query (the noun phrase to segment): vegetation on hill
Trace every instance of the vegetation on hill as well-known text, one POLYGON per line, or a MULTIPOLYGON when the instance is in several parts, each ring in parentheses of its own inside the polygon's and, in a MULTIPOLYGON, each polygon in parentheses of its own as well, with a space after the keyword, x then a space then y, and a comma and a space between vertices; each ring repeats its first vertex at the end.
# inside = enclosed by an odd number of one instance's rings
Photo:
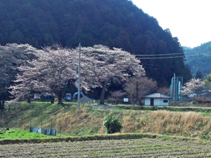
POLYGON ((203 76, 203 77, 211 73, 210 60, 211 62, 211 42, 207 42, 209 43, 202 44, 201 46, 196 47, 192 49, 184 49, 184 50, 186 57, 186 62, 189 66, 192 74, 194 77, 195 75, 200 70, 203 76))
POLYGON ((31 104, 21 103, 15 104, 10 111, 2 111, 1 116, 0 125, 6 127, 10 127, 23 128, 29 130, 29 126, 37 127, 57 129, 59 135, 73 136, 77 136, 99 134, 106 134, 106 129, 103 124, 103 120, 107 115, 112 113, 122 124, 122 128, 121 133, 151 133, 171 135, 182 136, 188 136, 197 137, 205 139, 211 139, 211 117, 209 113, 185 112, 172 112, 164 110, 149 111, 147 110, 135 110, 115 109, 111 110, 101 109, 94 109, 86 107, 82 107, 81 109, 77 109, 76 103, 70 103, 63 106, 57 104, 43 103, 36 102, 31 104))
POLYGON ((170 30, 163 30, 158 24, 156 19, 146 14, 140 9, 135 6, 130 0, 58 0, 16 0, 15 2, 11 0, 2 0, 0 3, 0 44, 4 45, 8 43, 28 43, 38 48, 44 46, 49 46, 55 44, 55 43, 74 48, 81 42, 83 46, 92 46, 96 44, 102 44, 111 47, 124 48, 122 49, 137 55, 152 55, 150 56, 143 56, 146 58, 141 57, 142 63, 145 67, 147 76, 157 81, 159 86, 169 86, 174 72, 179 76, 183 76, 185 81, 189 80, 191 77, 188 67, 185 66, 183 62, 183 57, 177 58, 170 58, 173 56, 184 56, 183 51, 177 38, 172 37, 170 30), (168 54, 168 58, 163 59, 163 54, 168 54))

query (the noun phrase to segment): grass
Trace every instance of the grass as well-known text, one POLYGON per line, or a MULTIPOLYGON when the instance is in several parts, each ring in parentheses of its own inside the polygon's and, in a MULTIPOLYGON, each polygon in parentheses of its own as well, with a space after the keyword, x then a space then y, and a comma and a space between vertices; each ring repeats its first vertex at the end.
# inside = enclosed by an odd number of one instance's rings
POLYGON ((0 140, 3 139, 27 139, 25 138, 30 139, 45 138, 52 138, 52 136, 47 136, 43 134, 34 133, 28 132, 30 131, 22 130, 17 128, 13 128, 11 129, 3 132, 2 130, 0 133, 0 140))
POLYGON ((146 110, 150 111, 165 110, 176 112, 185 112, 192 111, 204 113, 211 113, 211 104, 209 107, 205 106, 192 106, 178 107, 168 106, 170 107, 154 106, 148 106, 132 105, 119 105, 120 106, 116 107, 116 109, 133 110, 146 110), (201 107, 208 107, 204 109, 203 108, 199 108, 201 107))
MULTIPOLYGON (((86 105, 82 105, 80 109, 77 108, 77 103, 72 102, 63 104, 65 105, 52 104, 44 102, 34 102, 30 104, 24 102, 20 102, 11 106, 11 111, 4 111, 2 114, 0 111, 0 124, 4 127, 13 127, 21 129, 25 129, 22 131, 29 131, 29 127, 38 127, 56 129, 58 136, 81 136, 88 135, 105 134, 106 130, 103 124, 103 119, 107 114, 113 113, 121 122, 123 126, 121 133, 149 133, 160 134, 168 136, 178 136, 193 137, 210 140, 211 136, 211 118, 208 111, 204 112, 195 112, 191 111, 187 112, 177 112, 166 110, 125 110, 121 108, 116 108, 112 110, 100 109, 94 109, 86 107, 86 105)), ((24 135, 28 135, 26 132, 24 135)))

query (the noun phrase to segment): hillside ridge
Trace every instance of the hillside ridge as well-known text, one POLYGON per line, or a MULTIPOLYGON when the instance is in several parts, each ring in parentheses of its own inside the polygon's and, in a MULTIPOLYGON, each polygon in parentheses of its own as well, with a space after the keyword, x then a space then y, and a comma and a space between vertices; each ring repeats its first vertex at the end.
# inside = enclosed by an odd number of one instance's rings
POLYGON ((77 47, 79 42, 81 42, 83 46, 92 46, 96 44, 102 44, 107 46, 120 48, 136 55, 150 55, 151 59, 146 59, 140 58, 146 70, 147 76, 157 81, 159 86, 169 86, 174 73, 178 76, 184 76, 184 81, 190 80, 191 76, 188 67, 184 66, 183 57, 175 58, 175 53, 179 53, 183 56, 183 50, 177 38, 172 36, 169 29, 163 30, 159 25, 157 19, 146 14, 129 0, 58 0, 41 0, 43 1, 31 0, 26 1, 20 0, 13 1, 11 0, 4 1, 0 1, 0 25, 2 26, 0 29, 0 44, 4 45, 8 43, 27 43, 38 48, 55 44, 73 48, 77 47), (173 54, 168 58, 158 59, 155 55, 159 54, 162 55, 169 54, 173 54))
POLYGON ((184 51, 186 58, 186 63, 189 65, 192 75, 195 76, 197 71, 201 71, 203 77, 211 73, 210 60, 211 62, 211 42, 208 42, 192 49, 184 49, 184 51))

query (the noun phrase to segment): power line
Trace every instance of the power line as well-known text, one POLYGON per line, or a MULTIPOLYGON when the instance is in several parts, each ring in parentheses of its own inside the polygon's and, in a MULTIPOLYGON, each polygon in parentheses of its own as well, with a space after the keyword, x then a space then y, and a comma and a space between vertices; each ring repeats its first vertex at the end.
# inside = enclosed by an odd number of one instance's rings
POLYGON ((140 56, 141 57, 137 56, 135 56, 139 59, 143 59, 143 60, 147 59, 145 60, 150 59, 165 59, 178 58, 183 58, 187 59, 188 57, 199 56, 197 55, 184 55, 186 56, 182 55, 184 56, 167 56, 161 57, 151 56, 153 57, 147 56, 149 57, 145 56, 147 57, 143 56, 143 58, 140 56))
MULTIPOLYGON (((201 55, 197 54, 191 55, 183 53, 175 53, 173 54, 157 54, 143 55, 134 55, 137 57, 146 57, 147 59, 147 57, 151 58, 155 57, 158 58, 162 58, 162 57, 158 57, 160 56, 164 56, 163 57, 164 58, 168 58, 169 56, 169 59, 171 55, 171 58, 177 57, 175 58, 181 57, 188 58, 186 57, 198 56, 202 55, 200 54, 201 55), (176 55, 180 55, 180 54, 184 56, 173 56, 176 55)), ((144 59, 146 58, 142 58, 144 59)))
POLYGON ((204 54, 197 54, 191 55, 185 54, 186 57, 198 56, 202 56, 204 54))
POLYGON ((163 56, 176 55, 184 55, 184 53, 172 53, 168 54, 153 54, 145 55, 147 54, 143 55, 139 54, 141 55, 134 55, 137 56, 144 56, 142 57, 148 56, 146 57, 151 56, 163 56))
POLYGON ((148 57, 144 58, 139 57, 141 58, 137 57, 139 59, 145 60, 156 59, 165 59, 178 58, 185 58, 185 56, 174 56, 170 57, 166 56, 168 57, 149 57, 147 58, 148 57))

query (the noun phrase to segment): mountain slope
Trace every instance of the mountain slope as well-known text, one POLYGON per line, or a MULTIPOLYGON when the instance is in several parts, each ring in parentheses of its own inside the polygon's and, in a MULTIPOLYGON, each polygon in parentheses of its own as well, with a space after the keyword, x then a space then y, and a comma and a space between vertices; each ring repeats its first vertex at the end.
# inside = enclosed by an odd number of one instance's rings
POLYGON ((193 75, 195 75, 198 70, 201 71, 202 75, 205 76, 211 73, 211 65, 210 67, 211 59, 211 42, 207 42, 209 43, 202 44, 201 46, 196 47, 192 49, 186 50, 184 51, 187 59, 187 61, 186 61, 190 68, 193 75))
MULTIPOLYGON (((45 45, 59 44, 70 47, 76 47, 80 41, 83 46, 92 46, 95 44, 102 44, 111 47, 118 47, 137 55, 171 54, 175 56, 177 52, 183 55, 183 51, 177 38, 173 38, 169 30, 163 30, 158 24, 156 19, 146 14, 140 9, 135 6, 131 1, 127 0, 45 0, 16 0, 15 2, 12 0, 2 0, 0 3, 0 25, 2 26, 0 29, 0 44, 4 45, 7 43, 28 43, 36 47, 47 46, 45 45)), ((156 80, 160 86, 169 85, 174 72, 178 76, 184 76, 185 81, 191 77, 187 67, 186 68, 183 62, 183 58, 177 58, 159 59, 155 58, 145 59, 141 59, 142 63, 146 69, 147 76, 156 80)))

